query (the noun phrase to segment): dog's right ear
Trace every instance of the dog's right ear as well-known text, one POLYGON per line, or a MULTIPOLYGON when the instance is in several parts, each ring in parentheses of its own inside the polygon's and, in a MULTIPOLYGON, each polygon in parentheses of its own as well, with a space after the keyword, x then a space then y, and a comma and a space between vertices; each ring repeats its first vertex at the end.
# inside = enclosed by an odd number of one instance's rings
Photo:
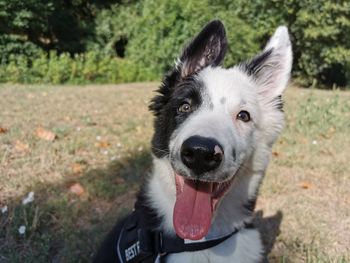
POLYGON ((217 66, 221 64, 223 60, 226 53, 227 47, 227 41, 226 34, 224 26, 221 21, 217 20, 213 20, 207 24, 197 36, 187 45, 179 59, 179 65, 181 74, 181 78, 185 78, 194 74, 198 72, 204 68, 208 66, 217 66))

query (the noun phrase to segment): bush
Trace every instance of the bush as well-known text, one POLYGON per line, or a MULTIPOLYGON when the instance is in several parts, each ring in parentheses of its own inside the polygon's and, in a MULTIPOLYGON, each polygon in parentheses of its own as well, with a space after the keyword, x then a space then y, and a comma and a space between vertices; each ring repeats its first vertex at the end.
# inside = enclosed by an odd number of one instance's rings
POLYGON ((144 70, 140 65, 131 62, 124 59, 116 58, 92 51, 82 54, 71 56, 67 53, 58 54, 53 51, 48 54, 44 52, 31 60, 25 55, 13 55, 9 56, 8 63, 0 65, 0 82, 40 84, 46 83, 51 84, 76 84, 99 83, 117 83, 137 81, 153 80, 154 76, 149 72, 144 70))
POLYGON ((90 35, 93 34, 93 14, 95 11, 95 1, 73 0, 75 1, 53 0, 0 0, 0 35, 4 36, 16 36, 27 42, 46 50, 54 49, 60 52, 67 52, 74 53, 84 51, 85 43, 90 35))
POLYGON ((17 36, 9 35, 0 35, 0 55, 1 53, 0 62, 1 64, 5 64, 8 63, 10 54, 11 55, 24 55, 27 57, 36 57, 40 55, 42 50, 42 49, 37 46, 34 44, 28 41, 24 41, 18 37, 17 36))
POLYGON ((259 49, 254 37, 254 30, 241 20, 232 12, 219 5, 214 5, 208 0, 201 1, 200 5, 195 0, 171 0, 167 1, 155 0, 145 0, 142 4, 138 3, 133 5, 123 6, 115 5, 111 9, 102 11, 96 18, 96 41, 107 54, 115 54, 118 44, 125 44, 124 49, 125 57, 132 61, 136 61, 153 76, 159 77, 167 71, 173 65, 183 46, 187 42, 208 22, 215 18, 221 19, 227 27, 230 51, 226 59, 226 65, 232 65, 252 55, 259 49))
POLYGON ((221 19, 227 28, 229 43, 229 51, 225 61, 227 67, 255 54, 266 42, 277 26, 284 24, 288 26, 292 37, 294 56, 293 75, 301 84, 307 86, 317 83, 330 87, 334 85, 343 86, 350 84, 350 1, 312 0, 305 1, 297 0, 275 1, 255 0, 204 0, 199 2, 194 0, 155 0, 133 1, 124 0, 86 1, 38 0, 0 0, 0 25, 1 81, 45 83, 95 83, 150 80, 159 79, 174 63, 184 43, 188 42, 206 23, 215 18, 221 19))

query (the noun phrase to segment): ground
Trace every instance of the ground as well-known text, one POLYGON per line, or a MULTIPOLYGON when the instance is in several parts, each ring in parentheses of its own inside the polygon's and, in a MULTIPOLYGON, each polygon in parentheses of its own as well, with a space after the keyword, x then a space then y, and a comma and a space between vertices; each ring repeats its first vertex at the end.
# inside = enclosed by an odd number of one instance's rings
MULTIPOLYGON (((151 163, 149 142, 152 135, 152 117, 146 108, 158 83, 138 83, 140 84, 92 86, 27 86, 5 85, 0 87, 0 262, 89 262, 103 237, 119 217, 130 211, 139 185, 151 170, 151 163), (34 200, 23 203, 29 192, 34 192, 34 200)), ((303 89, 291 86, 285 96, 286 125, 282 135, 274 147, 271 162, 261 189, 256 211, 256 220, 269 253, 270 262, 350 262, 350 169, 348 163, 350 156, 350 92, 303 89)))

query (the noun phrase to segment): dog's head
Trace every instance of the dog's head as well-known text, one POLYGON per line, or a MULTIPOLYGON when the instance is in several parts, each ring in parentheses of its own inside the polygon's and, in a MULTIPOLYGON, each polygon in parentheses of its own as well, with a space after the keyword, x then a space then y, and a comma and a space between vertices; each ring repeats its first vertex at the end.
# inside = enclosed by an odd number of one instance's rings
POLYGON ((283 123, 283 117, 281 95, 287 84, 290 75, 292 60, 291 46, 287 29, 283 27, 278 28, 261 54, 251 60, 227 69, 220 67, 227 49, 227 41, 224 26, 220 21, 212 21, 187 45, 173 69, 165 78, 157 96, 153 99, 150 109, 155 113, 155 132, 152 142, 152 150, 156 158, 168 159, 174 172, 173 181, 176 186, 177 194, 173 217, 175 230, 179 236, 189 239, 201 239, 208 231, 213 213, 220 200, 229 188, 239 170, 254 159, 255 169, 264 171, 268 162, 271 146, 281 131, 283 123))

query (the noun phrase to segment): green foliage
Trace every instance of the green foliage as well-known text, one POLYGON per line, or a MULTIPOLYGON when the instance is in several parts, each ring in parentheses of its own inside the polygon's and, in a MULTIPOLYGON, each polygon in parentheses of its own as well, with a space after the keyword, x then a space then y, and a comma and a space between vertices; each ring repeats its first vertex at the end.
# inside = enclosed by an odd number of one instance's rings
POLYGON ((0 58, 0 64, 3 64, 8 63, 9 56, 12 54, 13 55, 24 55, 28 57, 34 57, 39 53, 42 51, 39 47, 32 43, 27 41, 28 42, 23 42, 19 37, 11 35, 0 35, 0 54, 2 54, 0 58))
POLYGON ((344 86, 350 82, 350 3, 349 1, 314 0, 302 1, 298 0, 278 1, 251 0, 245 1, 239 0, 236 11, 237 14, 251 25, 255 26, 258 35, 261 40, 266 40, 268 35, 272 33, 272 30, 280 24, 284 24, 288 26, 292 37, 294 56, 294 72, 303 85, 309 85, 316 82, 330 86, 334 84, 344 86))
POLYGON ((292 31, 295 35, 295 44, 300 50, 300 56, 298 60, 298 68, 302 76, 307 76, 306 80, 313 78, 317 79, 323 83, 333 85, 332 81, 342 85, 346 84, 345 68, 350 61, 350 2, 341 1, 337 2, 322 0, 324 1, 312 1, 312 4, 307 5, 303 4, 298 14, 298 18, 291 27, 292 31), (308 50, 308 52, 302 52, 302 50, 308 50))
POLYGON ((151 73, 144 70, 141 66, 123 59, 107 56, 97 52, 92 51, 71 57, 68 53, 57 54, 54 50, 48 56, 44 51, 32 59, 25 55, 10 55, 8 62, 0 67, 0 82, 25 83, 72 84, 101 83, 114 83, 129 82, 139 80, 151 80, 155 78, 151 73))
POLYGON ((219 5, 212 5, 210 0, 201 1, 200 5, 195 0, 175 0, 165 1, 145 0, 142 5, 138 3, 132 6, 124 6, 126 7, 115 6, 109 10, 105 10, 98 15, 97 20, 96 35, 101 48, 106 47, 105 52, 109 53, 113 52, 113 48, 124 39, 128 39, 125 52, 125 56, 133 61, 137 61, 146 68, 157 75, 159 77, 171 67, 178 56, 184 44, 190 40, 206 23, 215 18, 221 19, 226 25, 229 39, 230 49, 226 58, 226 65, 232 65, 252 55, 259 49, 254 37, 254 30, 245 23, 230 11, 219 5))
POLYGON ((297 0, 278 1, 252 0, 204 0, 199 2, 194 0, 146 0, 142 1, 114 0, 105 1, 95 0, 77 0, 73 1, 53 0, 0 0, 0 72, 13 75, 0 76, 0 81, 63 83, 110 82, 151 80, 158 79, 173 65, 183 46, 210 20, 218 18, 223 21, 227 29, 229 44, 229 51, 224 63, 228 67, 255 54, 279 25, 284 24, 288 26, 292 37, 294 56, 294 76, 305 86, 318 83, 331 87, 335 84, 339 86, 350 84, 350 1, 312 0, 305 1, 297 0))
POLYGON ((78 0, 73 1, 53 0, 0 0, 0 34, 10 36, 14 35, 23 42, 30 42, 37 46, 47 50, 54 49, 60 52, 68 52, 72 53, 84 51, 85 43, 88 38, 93 32, 91 25, 93 24, 93 19, 92 15, 94 8, 88 1, 78 0))

